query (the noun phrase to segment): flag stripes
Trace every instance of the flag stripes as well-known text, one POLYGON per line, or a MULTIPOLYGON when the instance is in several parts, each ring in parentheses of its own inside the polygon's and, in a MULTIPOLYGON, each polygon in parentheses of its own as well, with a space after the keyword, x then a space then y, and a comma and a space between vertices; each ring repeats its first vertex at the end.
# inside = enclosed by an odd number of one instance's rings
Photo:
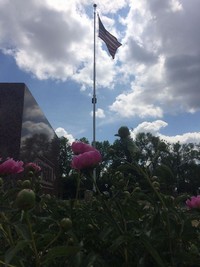
POLYGON ((116 52, 119 46, 120 47, 122 44, 119 42, 118 42, 117 38, 108 32, 105 28, 101 21, 99 16, 98 15, 99 23, 99 36, 98 34, 99 38, 100 38, 104 41, 107 47, 109 52, 113 59, 114 59, 116 52))

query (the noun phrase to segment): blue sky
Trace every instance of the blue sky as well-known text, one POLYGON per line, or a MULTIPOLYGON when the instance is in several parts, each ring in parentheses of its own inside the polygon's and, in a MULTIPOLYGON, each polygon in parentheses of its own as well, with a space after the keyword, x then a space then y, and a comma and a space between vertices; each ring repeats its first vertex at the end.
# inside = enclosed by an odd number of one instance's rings
MULTIPOLYGON (((199 0, 142 0, 138 1, 128 0, 111 1, 107 0, 100 0, 95 2, 97 6, 97 11, 106 29, 118 38, 122 45, 117 51, 115 59, 111 58, 102 40, 96 37, 96 88, 97 92, 96 135, 96 141, 108 140, 112 143, 115 139, 114 135, 120 126, 125 125, 129 127, 133 138, 139 132, 149 132, 170 142, 200 142, 200 31, 199 0)), ((93 1, 87 0, 28 0, 0 0, 0 82, 25 82, 52 126, 59 136, 65 135, 70 141, 84 137, 92 141, 92 111, 93 107, 91 102, 93 91, 93 1)), ((95 28, 98 32, 98 23, 95 28)))

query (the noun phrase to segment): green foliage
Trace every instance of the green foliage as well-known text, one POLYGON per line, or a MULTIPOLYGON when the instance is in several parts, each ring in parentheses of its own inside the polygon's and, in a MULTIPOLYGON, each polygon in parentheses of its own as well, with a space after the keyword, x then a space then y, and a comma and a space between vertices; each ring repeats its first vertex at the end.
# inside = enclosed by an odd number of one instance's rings
POLYGON ((67 176, 69 172, 71 169, 70 163, 72 158, 72 153, 70 145, 67 138, 63 137, 59 138, 59 149, 60 147, 59 154, 59 161, 60 173, 61 177, 63 176, 67 176))
MULTIPOLYGON (((70 164, 72 153, 67 139, 63 138, 59 139, 60 145, 60 188, 65 199, 44 194, 39 186, 39 177, 23 176, 24 182, 10 183, 6 176, 0 179, 0 266, 17 267, 117 267, 196 267, 200 266, 200 210, 189 210, 184 203, 200 187, 199 146, 193 145, 167 144, 151 134, 141 133, 133 141, 129 135, 117 140, 111 146, 108 141, 96 142, 96 148, 101 152, 103 159, 101 164, 96 170, 96 180, 93 180, 92 172, 77 173, 71 170, 70 164), (23 206, 23 201, 19 203, 18 197, 23 190, 29 193, 33 191, 35 195, 33 202, 28 199, 28 208, 23 206), (94 191, 86 191, 94 187, 94 191)), ((84 137, 81 141, 88 142, 84 137)))
MULTIPOLYGON (((200 158, 200 144, 183 144, 178 143, 172 144, 167 143, 159 138, 149 133, 138 133, 133 141, 130 135, 121 138, 120 136, 111 145, 108 141, 96 142, 96 147, 100 152, 103 159, 101 164, 96 169, 97 183, 101 191, 105 191, 112 186, 112 182, 115 172, 122 168, 127 162, 132 163, 136 163, 140 166, 146 168, 150 176, 158 176, 160 181, 162 190, 167 194, 182 193, 198 194, 200 190, 200 166, 199 162, 200 158)), ((70 177, 72 153, 67 138, 61 138, 60 141, 60 173, 62 177, 59 181, 59 188, 63 189, 60 195, 65 198, 71 199, 76 189, 76 185, 72 176, 70 177)), ((146 183, 142 178, 139 173, 134 170, 126 167, 123 171, 126 177, 131 176, 134 181, 142 184, 145 189, 146 183)), ((85 183, 86 189, 91 189, 91 184, 86 182, 85 183)), ((86 137, 79 140, 88 144, 86 137)), ((85 178, 87 179, 87 174, 85 178)))
POLYGON ((185 202, 189 195, 184 194, 175 197, 162 191, 162 179, 150 175, 147 169, 135 163, 125 163, 117 171, 110 173, 111 184, 108 195, 97 190, 89 199, 79 199, 64 200, 48 195, 40 195, 33 208, 27 211, 16 208, 16 197, 22 188, 5 189, 4 183, 1 188, 0 205, 0 260, 1 266, 13 266, 17 267, 32 266, 52 267, 56 266, 65 267, 84 267, 95 266, 99 267, 144 266, 196 267, 200 265, 200 252, 199 248, 200 236, 200 211, 194 211, 186 209, 185 202), (140 182, 136 182, 133 175, 126 174, 132 171, 141 177, 140 182))

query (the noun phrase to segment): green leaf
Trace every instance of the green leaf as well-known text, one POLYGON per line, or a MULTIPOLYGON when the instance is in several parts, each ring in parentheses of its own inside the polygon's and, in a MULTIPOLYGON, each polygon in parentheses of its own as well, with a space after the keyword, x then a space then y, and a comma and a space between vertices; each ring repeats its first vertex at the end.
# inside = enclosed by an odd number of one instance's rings
POLYGON ((176 198, 174 203, 176 204, 174 205, 183 204, 184 202, 184 205, 186 201, 190 196, 187 194, 183 194, 177 197, 176 198))
POLYGON ((40 249, 43 250, 43 249, 46 245, 52 241, 55 236, 54 234, 50 233, 46 233, 39 236, 38 234, 36 241, 36 245, 39 251, 40 249))
POLYGON ((3 266, 10 267, 17 267, 13 265, 7 264, 0 260, 0 264, 3 264, 3 266))
POLYGON ((14 225, 16 230, 18 233, 18 234, 22 236, 24 240, 29 241, 31 239, 30 234, 28 230, 28 229, 27 225, 23 224, 18 224, 14 225))
POLYGON ((10 263, 13 258, 19 251, 24 249, 24 247, 26 247, 30 242, 31 241, 23 240, 21 241, 20 241, 15 245, 17 246, 13 247, 6 251, 5 256, 5 262, 6 264, 10 263))
POLYGON ((104 230, 100 232, 99 236, 101 240, 105 240, 108 236, 109 238, 110 233, 113 231, 112 227, 107 227, 109 228, 102 229, 104 230))
POLYGON ((147 240, 143 238, 142 241, 142 242, 146 248, 147 250, 151 255, 154 259, 158 265, 158 266, 163 267, 165 267, 165 265, 163 261, 158 253, 151 244, 151 243, 147 241, 147 240))
POLYGON ((128 238, 128 236, 126 235, 122 235, 120 236, 115 239, 110 247, 110 250, 113 251, 117 250, 120 246, 126 242, 127 242, 128 238))
POLYGON ((78 252, 80 248, 79 247, 71 246, 59 246, 55 247, 49 250, 47 254, 45 256, 44 262, 42 263, 47 264, 56 258, 65 257, 65 258, 68 257, 73 256, 78 252))

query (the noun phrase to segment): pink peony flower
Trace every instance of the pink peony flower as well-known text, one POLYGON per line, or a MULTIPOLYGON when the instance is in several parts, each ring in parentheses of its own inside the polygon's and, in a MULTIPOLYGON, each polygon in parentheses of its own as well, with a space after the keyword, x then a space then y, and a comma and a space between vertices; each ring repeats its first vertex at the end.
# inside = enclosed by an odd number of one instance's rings
POLYGON ((187 199, 186 204, 190 209, 196 209, 194 208, 199 209, 200 209, 200 195, 196 196, 198 197, 193 196, 189 199, 187 199))
POLYGON ((77 155, 73 157, 71 165, 73 169, 79 170, 91 168, 95 167, 100 161, 101 163, 102 158, 100 152, 96 150, 92 151, 89 151, 82 154, 77 155))
POLYGON ((31 163, 27 163, 25 166, 25 168, 29 170, 37 173, 37 172, 41 171, 41 167, 36 164, 37 163, 29 162, 31 163))
POLYGON ((22 172, 24 170, 23 165, 24 163, 21 161, 16 161, 11 158, 8 158, 7 160, 0 164, 0 174, 14 174, 22 172))
POLYGON ((74 154, 76 154, 76 155, 91 151, 95 151, 96 150, 95 148, 88 144, 82 143, 84 142, 76 141, 78 142, 73 142, 71 147, 74 154))

